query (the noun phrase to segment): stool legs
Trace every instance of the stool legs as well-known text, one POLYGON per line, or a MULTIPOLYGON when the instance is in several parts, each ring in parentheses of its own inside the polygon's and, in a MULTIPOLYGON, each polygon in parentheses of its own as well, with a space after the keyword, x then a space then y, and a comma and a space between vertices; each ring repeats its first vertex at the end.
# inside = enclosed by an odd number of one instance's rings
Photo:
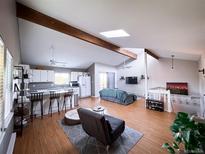
POLYGON ((62 111, 65 106, 65 113, 66 111, 66 97, 64 97, 64 99, 62 109, 62 111))
MULTIPOLYGON (((33 110, 34 102, 32 100, 31 102, 31 111, 30 118, 32 123, 33 119, 33 115, 34 117, 33 110)), ((41 119, 43 119, 43 101, 40 101, 41 113, 41 119)))
POLYGON ((31 117, 31 122, 33 122, 33 101, 31 101, 31 112, 30 119, 31 117))
POLYGON ((59 105, 59 99, 57 99, 58 110, 58 114, 60 114, 59 105))
POLYGON ((43 119, 43 101, 41 101, 41 119, 43 119))
MULTIPOLYGON (((48 113, 48 115, 50 111, 51 115, 52 117, 52 99, 50 99, 50 101, 48 113)), ((60 113, 60 103, 59 99, 55 99, 57 100, 58 112, 59 115, 60 113)))
POLYGON ((51 110, 51 117, 52 115, 52 100, 50 100, 49 108, 48 113, 48 115, 51 110))
POLYGON ((70 109, 72 109, 72 96, 70 96, 70 109))

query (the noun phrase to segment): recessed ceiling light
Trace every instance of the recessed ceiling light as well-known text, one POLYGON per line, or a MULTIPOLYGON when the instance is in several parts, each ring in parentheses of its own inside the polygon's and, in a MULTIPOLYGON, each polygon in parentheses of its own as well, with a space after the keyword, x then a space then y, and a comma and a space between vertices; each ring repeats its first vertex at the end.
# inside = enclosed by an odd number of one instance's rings
POLYGON ((130 36, 127 32, 122 29, 118 29, 120 30, 114 30, 110 31, 102 32, 100 34, 108 38, 122 37, 126 37, 130 36))

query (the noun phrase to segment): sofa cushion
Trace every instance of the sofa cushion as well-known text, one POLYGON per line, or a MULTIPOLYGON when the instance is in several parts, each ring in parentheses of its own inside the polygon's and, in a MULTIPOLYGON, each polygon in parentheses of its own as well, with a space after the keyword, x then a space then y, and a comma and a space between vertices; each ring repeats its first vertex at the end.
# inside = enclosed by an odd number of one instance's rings
POLYGON ((108 120, 111 126, 112 130, 110 133, 111 136, 112 134, 112 137, 117 136, 123 132, 125 127, 125 121, 114 117, 112 117, 108 115, 104 115, 106 120, 108 120))
POLYGON ((116 98, 116 90, 107 88, 104 88, 106 89, 102 89, 99 93, 100 93, 100 96, 105 97, 103 96, 109 97, 116 98))
POLYGON ((116 88, 115 92, 116 90, 116 98, 122 102, 126 102, 125 101, 128 95, 126 91, 118 90, 116 88))

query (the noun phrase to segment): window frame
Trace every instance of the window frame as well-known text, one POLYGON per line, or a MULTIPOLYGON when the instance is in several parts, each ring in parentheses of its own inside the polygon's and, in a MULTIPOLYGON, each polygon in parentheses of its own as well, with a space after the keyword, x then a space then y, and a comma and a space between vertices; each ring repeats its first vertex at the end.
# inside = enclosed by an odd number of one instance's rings
POLYGON ((13 106, 13 58, 8 48, 6 48, 5 55, 5 76, 4 83, 5 87, 4 92, 5 93, 4 98, 4 120, 7 119, 7 118, 11 112, 11 110, 13 106), (7 100, 7 96, 11 98, 9 98, 7 100), (8 91, 10 94, 7 95, 8 91), (10 72, 9 70, 10 68, 10 72), (8 83, 9 81, 9 85, 8 83))
POLYGON ((54 75, 54 83, 57 85, 64 85, 69 84, 70 80, 71 80, 71 76, 69 72, 55 72, 54 75), (63 75, 61 74, 67 75, 67 81, 63 83, 58 83, 56 80, 56 75, 61 75, 59 74, 63 75))
MULTIPOLYGON (((5 58, 5 54, 6 56, 5 51, 5 45, 4 41, 1 36, 0 34, 0 40, 3 45, 2 44, 3 48, 3 56, 1 57, 0 58, 2 58, 2 66, 3 64, 2 70, 3 68, 2 73, 2 85, 0 86, 0 90, 2 90, 2 97, 0 96, 1 98, 0 99, 2 99, 2 110, 0 107, 0 115, 1 113, 0 120, 0 139, 4 132, 4 120, 5 120, 4 116, 4 112, 5 106, 4 108, 5 100, 5 83, 4 85, 5 79, 5 64, 6 66, 5 58)), ((1 80, 0 82, 1 84, 1 80)), ((1 96, 1 92, 0 94, 1 96)))

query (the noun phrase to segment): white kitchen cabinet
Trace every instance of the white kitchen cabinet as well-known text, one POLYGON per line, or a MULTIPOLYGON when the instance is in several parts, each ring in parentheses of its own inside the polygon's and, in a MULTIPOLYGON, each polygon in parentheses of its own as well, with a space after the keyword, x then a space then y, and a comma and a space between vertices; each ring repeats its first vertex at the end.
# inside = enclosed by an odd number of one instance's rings
POLYGON ((29 70, 30 78, 30 82, 54 82, 55 78, 55 74, 54 71, 50 70, 43 70, 31 69, 29 70))
POLYGON ((40 75, 41 77, 40 82, 47 82, 48 75, 47 74, 47 70, 40 70, 40 75))
POLYGON ((47 73, 47 82, 54 82, 55 80, 55 75, 54 71, 50 70, 48 70, 47 73))
POLYGON ((32 72, 32 82, 40 82, 41 80, 41 70, 37 70, 33 69, 32 72))
POLYGON ((71 81, 78 81, 78 72, 71 72, 71 81))
POLYGON ((71 72, 71 81, 78 81, 79 76, 82 76, 88 73, 84 72, 71 72))
POLYGON ((33 70, 31 69, 28 70, 29 82, 33 82, 33 70))

